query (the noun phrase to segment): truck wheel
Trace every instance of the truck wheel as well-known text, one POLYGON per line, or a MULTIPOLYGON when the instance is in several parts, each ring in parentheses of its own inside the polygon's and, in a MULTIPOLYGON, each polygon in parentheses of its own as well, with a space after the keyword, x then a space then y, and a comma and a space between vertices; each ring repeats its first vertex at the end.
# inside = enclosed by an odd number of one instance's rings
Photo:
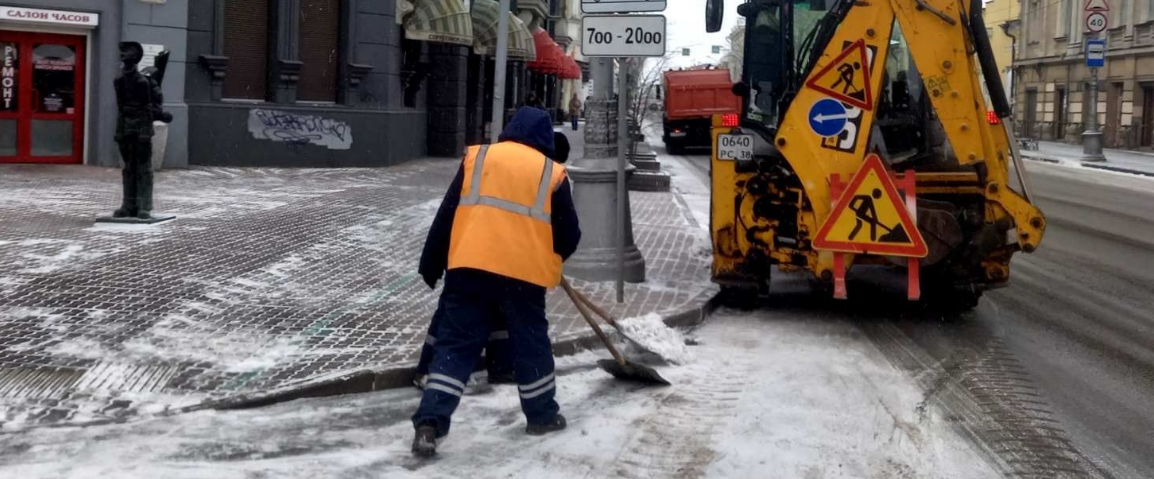
POLYGON ((669 154, 674 155, 683 155, 685 150, 683 146, 680 143, 672 142, 673 141, 666 143, 666 149, 669 154))
POLYGON ((758 288, 745 286, 722 286, 719 295, 719 300, 722 306, 745 311, 755 310, 759 305, 760 301, 758 288))
POLYGON ((977 307, 983 294, 983 290, 970 286, 956 285, 931 285, 923 291, 923 299, 929 308, 946 312, 962 312, 969 311, 977 307))

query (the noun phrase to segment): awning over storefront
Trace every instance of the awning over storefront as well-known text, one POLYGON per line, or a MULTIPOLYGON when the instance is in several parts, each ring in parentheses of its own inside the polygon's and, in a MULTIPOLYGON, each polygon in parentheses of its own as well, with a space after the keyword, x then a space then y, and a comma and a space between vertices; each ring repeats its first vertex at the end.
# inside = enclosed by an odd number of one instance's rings
POLYGON ((495 0, 473 0, 472 4, 471 17, 474 36, 473 48, 475 53, 479 55, 490 55, 495 53, 499 14, 499 3, 495 0))
MULTIPOLYGON (((473 31, 473 26, 469 11, 461 0, 412 0, 413 10, 403 20, 406 38, 412 40, 446 43, 470 46, 474 44, 473 31)), ((403 3, 407 0, 398 0, 398 3, 403 3)))
MULTIPOLYGON (((479 55, 496 55, 496 39, 498 27, 499 3, 494 0, 474 0, 471 14, 474 36, 474 52, 479 55)), ((532 36, 521 20, 509 11, 508 38, 508 58, 516 60, 530 61, 536 58, 532 36)))
POLYGON ((530 62, 532 62, 538 57, 538 53, 535 47, 534 38, 523 21, 515 15, 509 12, 509 35, 508 58, 530 62))
POLYGON ((556 75, 564 72, 567 65, 566 60, 569 58, 544 29, 538 28, 532 32, 533 39, 533 43, 536 49, 537 56, 536 60, 528 63, 527 66, 530 70, 538 73, 556 75))
POLYGON ((582 79, 582 72, 580 67, 574 59, 569 56, 564 56, 565 60, 564 71, 558 74, 558 77, 562 79, 582 79))

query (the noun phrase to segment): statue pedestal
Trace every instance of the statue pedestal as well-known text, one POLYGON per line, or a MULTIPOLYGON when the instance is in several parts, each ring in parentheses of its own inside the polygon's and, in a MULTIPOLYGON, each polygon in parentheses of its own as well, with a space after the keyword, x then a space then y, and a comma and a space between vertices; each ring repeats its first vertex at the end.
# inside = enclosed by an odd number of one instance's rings
POLYGON ((136 224, 147 225, 160 223, 175 219, 176 215, 169 215, 153 213, 149 219, 142 219, 134 217, 123 217, 119 218, 110 216, 96 218, 95 223, 101 223, 130 224, 136 224))
MULTIPOLYGON (((589 159, 583 158, 566 167, 572 183, 575 206, 579 216, 582 238, 579 248, 564 264, 564 273, 586 281, 610 281, 617 278, 618 253, 616 230, 617 160, 612 158, 589 159)), ((625 281, 633 283, 643 282, 645 278, 645 261, 634 242, 628 194, 626 192, 625 245, 625 281)), ((635 169, 631 164, 626 170, 627 180, 635 169)))

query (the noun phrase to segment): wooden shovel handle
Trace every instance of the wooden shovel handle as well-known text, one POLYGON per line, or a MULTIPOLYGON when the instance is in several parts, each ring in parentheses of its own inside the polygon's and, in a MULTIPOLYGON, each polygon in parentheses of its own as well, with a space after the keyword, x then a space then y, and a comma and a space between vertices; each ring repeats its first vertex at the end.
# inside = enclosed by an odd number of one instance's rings
POLYGON ((605 310, 593 302, 581 292, 574 289, 574 292, 581 301, 583 301, 586 306, 612 326, 619 329, 619 326, 615 318, 605 310))
POLYGON ((573 289, 566 279, 562 277, 561 285, 581 315, 587 322, 605 345, 617 362, 623 366, 627 365, 625 359, 618 350, 614 347, 606 334, 605 334, 586 308, 577 291, 573 289))

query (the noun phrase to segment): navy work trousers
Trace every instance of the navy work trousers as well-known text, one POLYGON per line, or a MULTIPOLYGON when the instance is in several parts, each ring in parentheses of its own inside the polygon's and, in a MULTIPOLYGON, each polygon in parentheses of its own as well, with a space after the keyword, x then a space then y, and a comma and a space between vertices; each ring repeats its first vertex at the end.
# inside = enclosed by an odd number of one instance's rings
MULTIPOLYGON (((490 378, 509 375, 513 373, 512 360, 508 343, 509 335, 503 315, 494 313, 487 344, 484 351, 485 366, 490 378)), ((427 375, 434 355, 434 346, 437 340, 438 332, 444 313, 445 296, 442 295, 431 321, 416 369, 416 375, 427 375)))
POLYGON ((504 317, 509 335, 508 344, 520 396, 521 407, 530 424, 544 424, 552 421, 559 410, 555 397, 554 364, 545 311, 545 299, 543 289, 540 295, 494 296, 463 288, 452 288, 447 284, 442 293, 440 307, 442 314, 438 328, 428 380, 420 406, 412 419, 415 427, 426 423, 434 425, 439 437, 447 434, 450 427, 450 418, 459 403, 467 382, 488 340, 496 314, 504 317))

